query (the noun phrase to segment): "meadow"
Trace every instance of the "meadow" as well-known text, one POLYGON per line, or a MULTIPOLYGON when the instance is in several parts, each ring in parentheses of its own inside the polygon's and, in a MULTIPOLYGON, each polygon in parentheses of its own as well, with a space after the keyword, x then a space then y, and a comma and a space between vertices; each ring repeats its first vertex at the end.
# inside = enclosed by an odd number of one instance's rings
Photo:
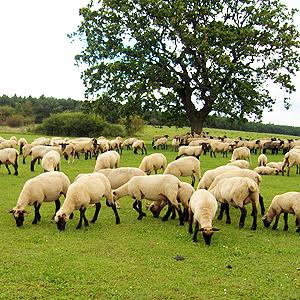
MULTIPOLYGON (((8 175, 4 166, 0 167, 0 299, 198 299, 300 299, 300 236, 295 231, 295 217, 289 214, 289 231, 283 232, 283 216, 276 231, 264 228, 259 215, 257 231, 250 230, 252 220, 249 205, 244 229, 240 229, 238 225, 240 210, 230 208, 232 222, 229 226, 223 221, 214 220, 214 226, 222 229, 213 236, 211 246, 206 246, 200 234, 197 243, 193 243, 186 224, 180 227, 178 219, 162 222, 161 217, 156 219, 142 206, 147 215, 142 221, 137 220, 138 213, 132 209, 133 200, 126 196, 120 200, 121 206, 119 214, 122 223, 116 226, 113 211, 103 203, 97 222, 79 230, 74 229, 78 223, 79 213, 75 211, 75 219, 68 221, 65 232, 59 232, 52 218, 55 206, 53 202, 43 204, 40 211, 43 219, 36 225, 31 224, 34 213, 33 207, 26 208, 30 213, 26 216, 23 228, 17 228, 14 219, 8 212, 16 203, 19 194, 26 180, 42 173, 42 167, 36 164, 34 173, 30 173, 30 160, 28 157, 25 166, 19 158, 19 176, 8 175)), ((267 209, 274 195, 290 191, 300 191, 300 177, 293 168, 290 176, 263 176, 261 191, 267 209)), ((62 160, 61 169, 72 180, 80 173, 88 173, 94 171, 95 159, 84 160, 83 155, 71 165, 62 160)), ((147 141, 148 154, 156 152, 151 148, 150 139, 155 134, 173 134, 186 132, 188 129, 146 127, 144 132, 137 135, 147 141)), ((207 170, 227 163, 229 159, 217 154, 217 158, 212 158, 208 155, 200 157, 202 174, 207 170)), ((138 166, 142 158, 142 154, 134 155, 130 150, 124 150, 121 159, 121 166, 138 166)), ((234 132, 210 129, 210 134, 215 135, 239 136, 253 138, 271 136, 266 134, 234 132)), ((18 138, 22 136, 31 141, 37 136, 26 133, 0 132, 0 136, 7 138, 14 135, 18 138)), ((162 150, 170 163, 176 156, 169 146, 168 150, 162 150)), ((281 161, 283 157, 282 153, 275 155, 268 154, 269 161, 281 161)), ((90 207, 86 214, 90 221, 94 212, 94 208, 90 207)), ((251 155, 252 168, 256 167, 257 155, 251 155)), ((185 181, 190 182, 190 178, 184 178, 185 181)))

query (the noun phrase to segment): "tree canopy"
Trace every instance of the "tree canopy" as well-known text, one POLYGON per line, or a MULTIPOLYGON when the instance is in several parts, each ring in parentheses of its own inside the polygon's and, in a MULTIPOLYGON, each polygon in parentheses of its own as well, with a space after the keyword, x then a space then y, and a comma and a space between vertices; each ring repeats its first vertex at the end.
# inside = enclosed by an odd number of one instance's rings
POLYGON ((70 35, 74 38, 79 36, 83 43, 83 50, 75 58, 78 64, 85 66, 82 75, 86 90, 86 96, 92 96, 105 102, 109 99, 112 106, 121 103, 128 103, 128 114, 132 108, 143 111, 158 108, 174 115, 186 112, 193 132, 201 132, 204 122, 210 111, 225 116, 240 118, 253 117, 260 119, 265 108, 271 109, 276 100, 267 86, 273 82, 285 92, 284 102, 288 108, 290 94, 296 90, 292 80, 299 68, 299 34, 293 20, 296 10, 290 10, 278 0, 118 0, 103 0, 91 2, 79 12, 83 18, 76 32, 70 35))

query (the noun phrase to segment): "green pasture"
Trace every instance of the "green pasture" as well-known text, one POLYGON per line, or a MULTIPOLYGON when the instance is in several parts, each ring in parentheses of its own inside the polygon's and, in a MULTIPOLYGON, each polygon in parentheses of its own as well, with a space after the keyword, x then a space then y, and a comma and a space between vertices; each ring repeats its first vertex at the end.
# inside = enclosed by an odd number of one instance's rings
MULTIPOLYGON (((138 213, 132 209, 132 201, 129 197, 122 198, 119 214, 122 223, 116 226, 113 212, 103 201, 98 221, 88 227, 76 230, 79 215, 76 211, 74 219, 69 221, 64 232, 58 232, 55 222, 51 220, 55 207, 54 203, 44 203, 40 210, 42 217, 41 222, 36 226, 31 224, 34 214, 32 206, 26 209, 31 213, 26 217, 23 228, 17 228, 14 219, 8 212, 15 205, 25 180, 42 173, 42 167, 36 164, 34 173, 30 173, 30 160, 28 157, 25 165, 19 159, 19 176, 8 175, 4 166, 0 167, 0 299, 7 299, 205 299, 300 299, 300 236, 295 231, 295 217, 289 214, 289 230, 284 233, 282 216, 277 230, 263 228, 260 215, 257 231, 250 231, 252 220, 249 206, 244 229, 240 229, 238 223, 240 211, 230 207, 232 224, 228 225, 223 221, 214 220, 214 226, 222 229, 214 234, 210 247, 205 245, 200 234, 197 243, 193 243, 187 225, 179 226, 178 219, 163 222, 152 217, 150 211, 142 221, 137 220, 138 213)), ((267 209, 274 195, 290 191, 300 191, 300 177, 293 168, 290 176, 263 176, 261 191, 267 209)), ((83 155, 71 165, 62 160, 61 169, 72 181, 77 174, 92 172, 95 164, 95 158, 85 161, 83 155)), ((150 142, 152 135, 185 133, 188 129, 146 127, 138 136, 147 139, 149 154, 153 152, 150 142)), ((200 157, 202 174, 207 170, 227 163, 230 158, 223 158, 218 153, 216 158, 212 158, 208 155, 200 157)), ((130 150, 124 150, 121 159, 121 166, 138 166, 142 158, 142 154, 134 155, 130 150)), ((234 132, 210 129, 210 134, 249 137, 262 137, 271 135, 262 134, 234 132)), ((2 132, 0 136, 7 138, 13 135, 18 137, 25 136, 30 142, 37 136, 20 132, 2 132)), ((168 150, 162 150, 170 163, 176 156, 170 146, 168 150)), ((283 157, 281 153, 276 156, 267 154, 269 161, 281 161, 283 157)), ((87 215, 90 220, 95 210, 91 206, 87 211, 87 215)), ((256 166, 257 156, 252 155, 252 169, 256 166)), ((190 182, 189 178, 182 179, 190 182)))

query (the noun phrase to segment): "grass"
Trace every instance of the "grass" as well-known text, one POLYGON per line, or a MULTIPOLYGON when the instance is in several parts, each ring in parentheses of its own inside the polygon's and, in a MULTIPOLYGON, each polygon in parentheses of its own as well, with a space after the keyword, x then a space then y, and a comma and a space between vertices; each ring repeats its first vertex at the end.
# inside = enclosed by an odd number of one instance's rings
MULTIPOLYGON (((214 225, 222 229, 213 236, 211 246, 205 246, 200 234, 198 243, 193 243, 187 231, 187 224, 179 226, 178 219, 165 222, 153 218, 148 211, 147 216, 141 221, 137 221, 137 213, 132 208, 132 200, 127 197, 121 199, 121 208, 119 212, 121 224, 115 225, 113 211, 103 203, 98 221, 87 228, 75 230, 78 220, 78 212, 75 213, 75 219, 67 223, 65 232, 58 232, 55 223, 51 220, 54 210, 54 203, 44 203, 41 209, 42 221, 36 226, 31 224, 33 217, 33 207, 26 208, 31 212, 25 219, 23 228, 17 228, 13 219, 8 210, 15 206, 20 190, 26 180, 42 172, 41 166, 36 165, 34 174, 30 173, 29 159, 24 166, 20 159, 19 176, 8 176, 5 167, 0 168, 1 191, 0 198, 1 207, 0 212, 0 299, 191 299, 299 299, 300 277, 300 237, 295 232, 294 216, 289 215, 289 232, 282 232, 283 224, 282 216, 277 230, 265 229, 260 221, 256 232, 250 230, 251 222, 250 207, 243 230, 238 228, 239 211, 231 208, 232 225, 226 225, 224 221, 215 220, 214 225), (176 260, 176 256, 182 256, 185 260, 176 260)), ((288 191, 300 191, 299 178, 294 169, 289 176, 263 176, 262 193, 267 208, 274 195, 288 191)), ((82 157, 72 165, 62 162, 61 170, 73 180, 78 173, 93 172, 95 159, 85 161, 82 157)), ((201 156, 201 172, 226 163, 229 159, 219 156, 215 159, 208 156, 201 156)), ((138 166, 143 156, 125 150, 121 158, 121 166, 138 166)), ((148 140, 149 153, 154 153, 150 146, 150 137, 155 134, 156 128, 147 128, 141 136, 148 140)), ((175 154, 170 149, 162 151, 169 161, 174 160, 175 154)), ((268 155, 269 161, 281 161, 283 156, 280 154, 276 156, 268 155)), ((91 207, 87 211, 87 215, 90 220, 95 209, 91 207)), ((176 129, 164 129, 163 134, 167 133, 171 136, 176 129)), ((36 135, 23 134, 30 142, 36 135)), ((252 166, 254 167, 257 156, 252 156, 252 166)), ((2 137, 10 137, 12 133, 2 133, 2 137)), ((249 137, 253 133, 243 133, 249 137)), ((18 137, 22 135, 13 133, 18 137)))

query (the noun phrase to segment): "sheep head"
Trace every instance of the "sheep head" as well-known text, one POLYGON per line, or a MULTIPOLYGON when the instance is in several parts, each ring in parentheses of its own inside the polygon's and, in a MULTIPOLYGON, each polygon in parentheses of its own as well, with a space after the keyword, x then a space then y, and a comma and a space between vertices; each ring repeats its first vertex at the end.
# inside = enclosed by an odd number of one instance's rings
POLYGON ((61 215, 56 215, 55 217, 55 221, 57 225, 58 230, 63 231, 65 230, 65 226, 68 218, 66 214, 64 213, 61 215))
POLYGON ((266 228, 270 228, 269 227, 271 223, 272 222, 268 220, 267 216, 264 216, 262 219, 263 223, 266 228))
POLYGON ((15 218, 17 228, 18 227, 19 227, 23 226, 24 220, 24 216, 27 212, 25 210, 21 209, 13 209, 8 212, 11 213, 12 213, 14 218, 15 218))
POLYGON ((221 229, 215 228, 201 228, 200 231, 201 231, 206 245, 210 246, 212 235, 213 235, 215 231, 219 231, 221 229))

